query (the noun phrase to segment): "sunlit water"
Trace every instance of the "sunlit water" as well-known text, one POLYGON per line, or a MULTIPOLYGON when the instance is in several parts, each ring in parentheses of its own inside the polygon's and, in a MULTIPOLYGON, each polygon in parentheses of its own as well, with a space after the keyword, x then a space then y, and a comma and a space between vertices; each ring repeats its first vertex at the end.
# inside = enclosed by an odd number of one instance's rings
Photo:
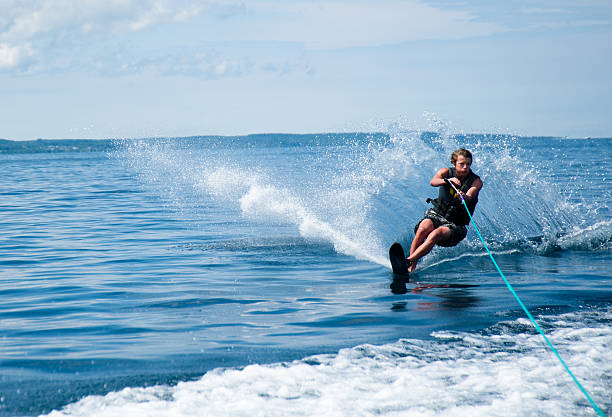
POLYGON ((473 168, 485 183, 474 218, 502 270, 586 389, 607 415, 611 412, 612 372, 612 273, 612 167, 612 140, 573 140, 495 136, 451 137, 400 131, 379 135, 260 136, 240 138, 199 138, 118 141, 109 153, 0 154, 0 415, 101 415, 105 416, 274 415, 447 415, 591 415, 594 411, 526 318, 495 269, 471 227, 467 239, 455 248, 433 250, 406 285, 394 283, 385 253, 393 240, 409 244, 414 226, 437 191, 427 184, 455 148, 464 145, 475 153, 473 168))

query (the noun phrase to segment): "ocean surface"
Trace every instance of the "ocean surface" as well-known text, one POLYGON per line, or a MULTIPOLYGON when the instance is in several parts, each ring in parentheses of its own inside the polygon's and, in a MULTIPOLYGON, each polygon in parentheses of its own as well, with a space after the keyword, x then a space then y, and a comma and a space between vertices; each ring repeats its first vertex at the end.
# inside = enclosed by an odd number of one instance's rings
POLYGON ((265 135, 74 142, 1 142, 0 169, 0 416, 578 416, 597 415, 586 398, 539 335, 505 285, 471 225, 466 239, 455 248, 434 248, 407 284, 392 275, 387 257, 388 246, 396 240, 408 246, 415 226, 437 191, 428 182, 456 147, 465 146, 475 154, 472 168, 485 181, 474 219, 502 271, 585 389, 607 416, 612 414, 612 139, 527 138, 504 135, 453 135, 397 130, 374 134, 265 135))

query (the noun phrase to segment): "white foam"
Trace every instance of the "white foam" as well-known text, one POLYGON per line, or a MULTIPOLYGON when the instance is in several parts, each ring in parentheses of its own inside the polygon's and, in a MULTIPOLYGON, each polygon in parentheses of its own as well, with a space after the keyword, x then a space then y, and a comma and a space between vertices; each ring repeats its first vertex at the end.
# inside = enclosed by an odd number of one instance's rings
MULTIPOLYGON (((282 189, 269 185, 263 186, 255 184, 250 187, 247 192, 240 199, 240 207, 245 215, 264 217, 268 219, 271 217, 297 225, 301 236, 310 239, 319 239, 331 242, 336 251, 362 259, 378 263, 385 266, 389 266, 389 262, 385 257, 372 255, 375 246, 365 246, 360 242, 377 242, 376 236, 362 236, 358 239, 352 239, 329 223, 318 219, 316 215, 307 208, 305 204, 288 190, 282 189)), ((361 234, 368 234, 367 230, 361 229, 361 234)))
MULTIPOLYGON (((365 345, 343 350, 333 355, 321 355, 294 362, 268 365, 251 365, 241 369, 217 369, 207 373, 199 380, 168 386, 129 388, 102 396, 90 396, 49 415, 54 417, 67 416, 289 416, 520 416, 547 415, 580 416, 594 414, 588 403, 553 355, 525 321, 518 320, 496 325, 486 334, 444 331, 433 334, 433 340, 405 340, 382 346, 365 345)), ((609 376, 612 372, 612 328, 605 323, 612 318, 612 310, 601 312, 578 312, 542 320, 558 328, 548 334, 570 367, 604 412, 612 407, 609 376)))
MULTIPOLYGON (((334 163, 330 172, 317 173, 317 178, 298 178, 298 185, 291 188, 286 187, 287 179, 271 175, 272 166, 266 166, 263 160, 251 165, 235 161, 226 154, 215 157, 212 153, 197 155, 182 149, 176 149, 172 142, 158 141, 136 141, 125 149, 129 165, 136 171, 144 183, 153 185, 172 209, 182 212, 201 201, 211 198, 222 201, 229 207, 234 207, 244 216, 264 224, 281 222, 295 225, 298 232, 303 238, 330 242, 339 253, 380 264, 390 268, 385 249, 387 242, 383 243, 367 219, 368 201, 377 188, 379 179, 374 173, 356 172, 351 168, 341 175, 337 175, 334 163)), ((290 162, 299 165, 301 161, 290 162)))
POLYGON ((602 221, 590 226, 583 228, 578 228, 574 231, 564 236, 560 237, 557 243, 562 249, 594 250, 601 249, 605 250, 610 249, 612 242, 612 220, 605 221, 602 221))

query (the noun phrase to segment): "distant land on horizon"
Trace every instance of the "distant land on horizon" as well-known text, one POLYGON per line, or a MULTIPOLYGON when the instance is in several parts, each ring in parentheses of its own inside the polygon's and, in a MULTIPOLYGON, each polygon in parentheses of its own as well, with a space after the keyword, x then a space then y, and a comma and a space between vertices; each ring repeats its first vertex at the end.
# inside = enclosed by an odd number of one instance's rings
MULTIPOLYGON (((319 143, 320 140, 332 140, 338 137, 347 136, 359 139, 378 137, 382 138, 389 137, 389 133, 377 132, 333 132, 331 133, 309 133, 305 134, 285 133, 263 133, 231 136, 217 135, 188 136, 180 137, 157 137, 109 139, 51 139, 19 140, 0 139, 0 154, 37 153, 95 152, 104 152, 115 148, 119 142, 135 140, 182 140, 186 141, 203 140, 228 140, 232 143, 236 144, 253 141, 261 141, 268 145, 279 144, 286 146, 297 145, 303 140, 319 143)), ((450 134, 449 136, 453 138, 502 137, 506 138, 511 137, 522 139, 611 139, 606 137, 594 138, 578 138, 551 136, 521 136, 506 134, 484 133, 450 134)), ((421 132, 420 137, 429 139, 441 136, 436 132, 421 132)))

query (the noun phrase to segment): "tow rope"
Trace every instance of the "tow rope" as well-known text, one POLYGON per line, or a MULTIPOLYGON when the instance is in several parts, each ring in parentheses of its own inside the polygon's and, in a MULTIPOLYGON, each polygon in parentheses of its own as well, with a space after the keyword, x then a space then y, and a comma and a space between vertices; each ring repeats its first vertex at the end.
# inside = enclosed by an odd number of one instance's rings
POLYGON ((501 270, 484 240, 465 202, 463 197, 459 192, 453 183, 449 180, 445 178, 445 182, 452 187, 460 198, 462 203, 466 210, 473 226, 498 272, 503 279, 506 285, 536 329, 541 335, 578 387, 586 397, 597 414, 602 417, 606 417, 602 411, 597 405, 569 368, 556 349, 549 340, 544 332, 537 323, 531 314, 521 300, 501 270))

